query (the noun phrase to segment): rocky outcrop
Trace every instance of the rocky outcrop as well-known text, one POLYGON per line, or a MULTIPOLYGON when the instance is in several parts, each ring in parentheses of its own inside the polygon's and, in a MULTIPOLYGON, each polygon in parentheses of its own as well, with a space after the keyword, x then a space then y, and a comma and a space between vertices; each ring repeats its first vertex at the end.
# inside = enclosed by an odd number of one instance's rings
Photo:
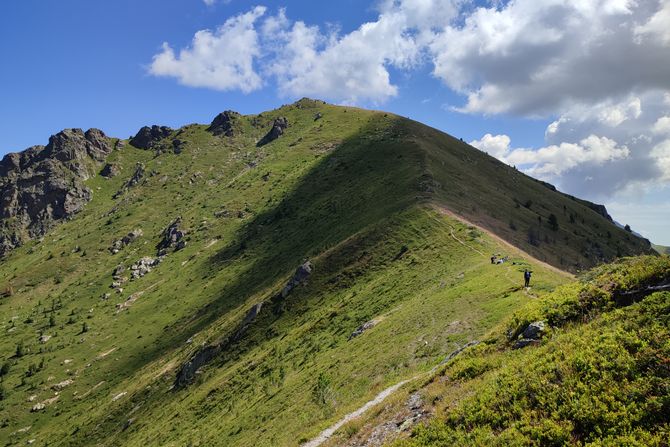
POLYGON ((174 385, 178 388, 191 384, 199 369, 204 366, 229 347, 234 343, 240 340, 249 326, 258 316, 263 306, 263 303, 259 303, 252 306, 245 316, 242 322, 238 325, 233 334, 221 342, 209 345, 201 349, 192 356, 187 362, 182 365, 177 374, 174 385))
POLYGON ((100 175, 106 178, 110 178, 114 177, 120 173, 118 166, 114 164, 109 163, 105 164, 105 165, 100 172, 100 175))
POLYGON ((351 340, 356 337, 360 336, 362 334, 366 331, 376 326, 378 322, 377 320, 370 320, 361 325, 355 330, 352 333, 349 338, 349 340, 351 340))
POLYGON ((172 132, 170 127, 154 125, 150 127, 146 126, 142 127, 134 137, 130 140, 130 144, 141 149, 151 149, 158 143, 165 138, 169 137, 172 132))
POLYGON ((543 321, 535 321, 537 322, 530 323, 523 331, 520 338, 516 340, 513 346, 514 349, 519 349, 531 345, 539 343, 545 332, 546 328, 546 323, 543 321))
POLYGON ((131 279, 137 279, 143 277, 159 264, 161 260, 156 258, 147 257, 143 257, 130 266, 131 279))
POLYGON ((284 132, 288 127, 288 120, 284 117, 280 117, 274 120, 273 125, 269 132, 257 143, 257 146, 260 147, 269 143, 277 139, 284 134, 284 132))
POLYGON ((235 135, 234 125, 235 121, 242 116, 237 112, 228 110, 216 116, 209 126, 206 130, 211 133, 215 136, 223 135, 227 137, 231 137, 235 135))
POLYGON ((20 153, 8 153, 0 162, 0 255, 4 255, 27 240, 42 236, 59 221, 66 219, 79 212, 92 197, 92 192, 84 184, 85 180, 97 174, 99 166, 112 151, 112 146, 102 131, 93 128, 85 132, 80 129, 66 129, 51 137, 47 146, 34 146, 20 153))
POLYGON ((120 239, 114 241, 109 249, 112 254, 116 254, 126 246, 133 242, 144 234, 141 229, 137 229, 130 232, 126 235, 120 239))
POLYGON ((287 283, 284 287, 281 292, 281 298, 286 298, 291 292, 295 287, 305 282, 307 278, 311 275, 313 267, 310 261, 306 261, 305 263, 298 267, 298 268, 292 277, 287 283))
POLYGON ((121 189, 114 194, 112 198, 117 198, 124 194, 128 190, 133 187, 137 185, 144 179, 145 171, 145 166, 142 162, 137 162, 135 170, 130 178, 124 184, 121 189))
POLYGON ((170 249, 177 251, 183 249, 186 245, 185 232, 180 229, 181 221, 181 217, 177 217, 174 221, 173 220, 163 232, 161 240, 157 245, 158 256, 165 256, 170 249))

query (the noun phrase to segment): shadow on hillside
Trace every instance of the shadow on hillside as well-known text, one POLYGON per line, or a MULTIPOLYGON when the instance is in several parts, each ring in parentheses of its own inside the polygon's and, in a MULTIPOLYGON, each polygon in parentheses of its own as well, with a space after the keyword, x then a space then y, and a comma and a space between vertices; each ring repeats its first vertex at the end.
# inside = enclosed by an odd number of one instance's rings
POLYGON ((375 116, 363 130, 346 140, 321 159, 276 206, 255 216, 237 232, 231 243, 213 255, 201 273, 205 275, 248 260, 250 266, 238 275, 235 281, 227 284, 216 294, 219 298, 204 305, 187 321, 180 321, 165 329, 164 338, 154 349, 143 354, 140 367, 164 355, 166 346, 179 346, 187 339, 206 328, 221 316, 244 303, 252 296, 268 289, 276 293, 301 263, 340 243, 370 225, 416 201, 422 164, 421 154, 414 146, 402 141, 402 123, 375 116))

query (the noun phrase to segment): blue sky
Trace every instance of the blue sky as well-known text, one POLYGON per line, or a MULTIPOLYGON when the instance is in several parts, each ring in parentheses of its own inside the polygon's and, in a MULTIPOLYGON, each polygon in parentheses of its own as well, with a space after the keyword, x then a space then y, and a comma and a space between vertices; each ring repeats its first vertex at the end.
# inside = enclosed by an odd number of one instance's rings
POLYGON ((254 114, 306 96, 330 101, 388 110, 444 130, 505 161, 558 186, 563 191, 606 204, 612 215, 657 243, 670 245, 670 137, 670 0, 539 0, 493 1, 441 0, 342 0, 338 2, 210 0, 118 0, 111 2, 87 0, 4 0, 0 5, 0 43, 5 62, 0 73, 0 155, 47 142, 48 136, 66 127, 100 128, 112 136, 127 137, 148 123, 176 127, 193 122, 206 123, 224 109, 254 114))

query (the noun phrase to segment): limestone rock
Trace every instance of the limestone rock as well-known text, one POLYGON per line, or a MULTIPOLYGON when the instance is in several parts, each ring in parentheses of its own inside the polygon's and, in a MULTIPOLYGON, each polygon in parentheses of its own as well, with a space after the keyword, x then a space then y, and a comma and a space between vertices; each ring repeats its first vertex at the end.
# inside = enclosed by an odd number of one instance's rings
MULTIPOLYGON (((130 232, 119 240, 114 241, 109 249, 112 254, 116 254, 125 247, 136 240, 143 235, 142 229, 137 229, 130 232)), ((115 270, 115 276, 119 273, 115 270)))
POLYGON ((144 276, 148 273, 156 266, 160 263, 160 259, 149 257, 143 257, 135 263, 130 267, 132 279, 136 279, 140 278, 144 276))
POLYGON ((169 249, 173 249, 174 252, 182 249, 186 246, 185 233, 180 229, 181 221, 181 216, 174 219, 163 232, 161 241, 157 244, 158 256, 162 256, 166 255, 169 249))
POLYGON ((74 383, 73 379, 68 379, 61 382, 55 384, 50 387, 55 391, 60 391, 74 383))
POLYGON ((84 206, 92 197, 92 192, 85 186, 84 181, 97 174, 99 166, 112 151, 112 146, 102 131, 95 129, 90 129, 85 132, 80 129, 66 129, 50 137, 49 142, 46 146, 35 146, 18 153, 6 154, 0 162, 0 256, 28 240, 42 236, 58 222, 69 218, 74 214, 82 210, 84 206))
POLYGON ((163 139, 168 137, 173 132, 170 127, 154 125, 150 127, 146 126, 142 127, 134 137, 130 140, 130 144, 141 149, 150 149, 163 139))
POLYGON ((237 112, 228 110, 216 116, 210 125, 207 129, 207 131, 212 133, 215 136, 223 135, 229 137, 234 136, 235 132, 233 127, 236 120, 242 116, 237 112))
POLYGON ((117 176, 120 172, 120 171, 117 165, 109 163, 105 164, 105 165, 100 172, 100 175, 106 178, 111 178, 117 176))
POLYGON ((364 332, 368 330, 373 328, 379 322, 376 320, 370 320, 361 325, 355 330, 352 333, 349 338, 349 340, 350 340, 360 335, 364 332))
POLYGON ((34 405, 33 405, 31 409, 31 412, 38 412, 44 410, 46 407, 46 405, 42 403, 38 403, 34 405))
POLYGON ((269 143, 277 139, 284 134, 284 132, 288 127, 288 120, 284 117, 280 117, 274 120, 273 125, 269 132, 257 143, 257 146, 260 147, 269 143))
POLYGON ((545 321, 537 321, 528 325, 524 330, 521 337, 528 339, 537 340, 541 338, 545 330, 545 321))
POLYGON ((286 298, 291 292, 295 287, 305 282, 312 272, 313 267, 310 261, 307 261, 298 268, 292 277, 281 291, 281 297, 286 298))

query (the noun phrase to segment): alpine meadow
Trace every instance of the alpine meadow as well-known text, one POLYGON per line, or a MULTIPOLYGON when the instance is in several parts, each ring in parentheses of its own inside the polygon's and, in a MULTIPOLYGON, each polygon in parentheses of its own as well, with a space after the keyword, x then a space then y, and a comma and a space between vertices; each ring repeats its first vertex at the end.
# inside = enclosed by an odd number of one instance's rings
POLYGON ((2 200, 0 282, 1 359, 0 436, 3 445, 105 446, 478 445, 665 446, 670 435, 669 359, 670 260, 653 249, 649 241, 615 224, 604 207, 563 193, 441 131, 391 113, 334 105, 306 98, 270 111, 248 115, 226 110, 207 124, 144 127, 131 139, 112 138, 97 130, 68 129, 53 136, 48 144, 5 156, 0 165, 2 200), (523 287, 524 271, 531 271, 530 287, 523 287))

